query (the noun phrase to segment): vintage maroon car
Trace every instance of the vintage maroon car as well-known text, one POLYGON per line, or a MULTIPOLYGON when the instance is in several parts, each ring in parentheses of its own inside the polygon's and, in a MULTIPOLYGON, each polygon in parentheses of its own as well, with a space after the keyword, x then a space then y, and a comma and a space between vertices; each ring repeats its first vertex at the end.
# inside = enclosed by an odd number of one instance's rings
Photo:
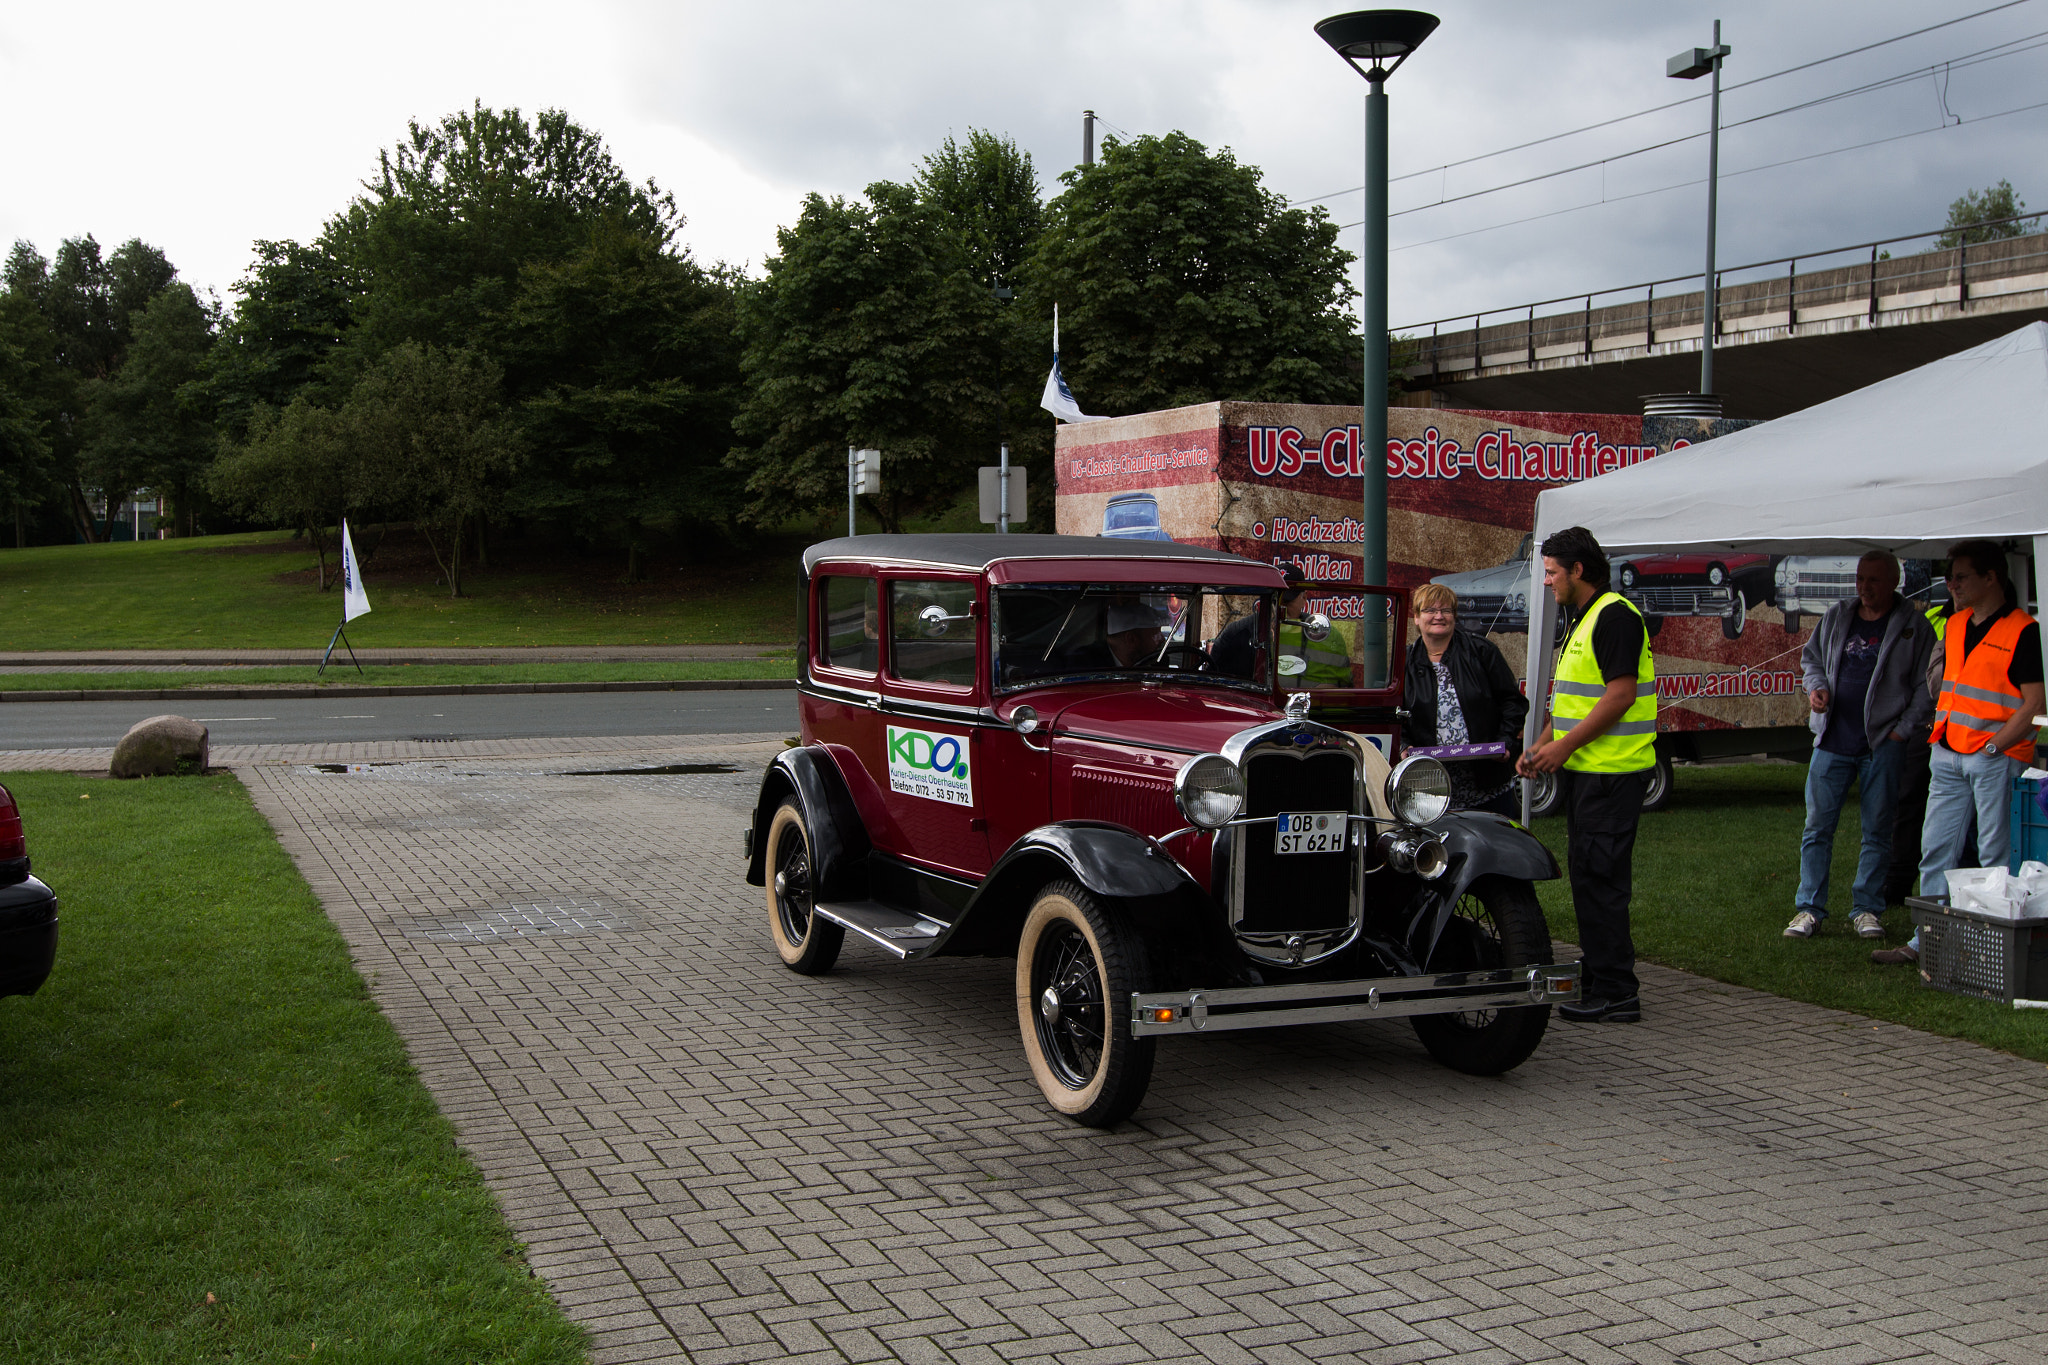
POLYGON ((1382 589, 1315 588, 1302 618, 1282 620, 1283 577, 1273 566, 1173 542, 1025 535, 872 535, 826 542, 805 553, 799 742, 767 769, 746 840, 750 882, 766 887, 768 930, 782 961, 801 974, 827 972, 849 932, 900 961, 952 954, 1013 956, 1020 1029, 1032 1072, 1052 1107, 1088 1125, 1111 1126, 1143 1099, 1158 1035, 1406 1015, 1438 1060, 1472 1074, 1498 1074, 1526 1060, 1546 1030, 1551 1004, 1578 998, 1578 966, 1555 966, 1531 881, 1558 875, 1551 855, 1521 826, 1492 814, 1448 814, 1448 774, 1431 757, 1386 763, 1395 738, 1402 625, 1397 599, 1382 589), (1285 696, 1282 682, 1309 669, 1328 679, 1349 655, 1351 686, 1285 696))
POLYGON ((1725 639, 1739 639, 1746 625, 1749 606, 1770 602, 1775 589, 1772 557, 1764 554, 1690 551, 1624 557, 1616 562, 1615 575, 1620 591, 1641 610, 1648 633, 1655 636, 1666 616, 1719 617, 1725 639))

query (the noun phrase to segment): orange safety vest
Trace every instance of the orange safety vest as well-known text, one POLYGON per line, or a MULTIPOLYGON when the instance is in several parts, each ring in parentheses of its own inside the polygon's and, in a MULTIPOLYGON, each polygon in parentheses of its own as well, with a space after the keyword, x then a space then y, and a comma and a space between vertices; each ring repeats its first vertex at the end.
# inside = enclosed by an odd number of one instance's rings
MULTIPOLYGON (((1976 648, 1964 656, 1967 619, 1951 619, 1945 637, 1946 665, 1930 740, 1965 755, 1983 750, 2020 708, 2024 699, 2009 680, 2009 668, 2021 634, 2034 619, 2016 608, 1994 622, 1976 648)), ((2031 764, 2036 750, 2032 731, 2003 752, 2012 758, 2031 764)))

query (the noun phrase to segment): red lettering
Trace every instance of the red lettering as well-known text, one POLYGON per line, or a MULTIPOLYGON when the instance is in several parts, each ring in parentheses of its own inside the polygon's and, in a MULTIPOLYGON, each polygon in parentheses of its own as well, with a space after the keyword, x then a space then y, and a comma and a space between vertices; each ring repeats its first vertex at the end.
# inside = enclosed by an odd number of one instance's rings
POLYGON ((1388 479, 1403 477, 1404 472, 1403 453, 1404 443, 1395 439, 1388 439, 1386 451, 1386 469, 1388 479))
POLYGON ((1303 458, 1301 447, 1302 433, 1296 428, 1290 426, 1279 430, 1278 436, 1279 460, 1279 473, 1284 477, 1294 477, 1299 473, 1303 458))
POLYGON ((1545 478, 1549 481, 1560 482, 1568 480, 1570 476, 1570 453, 1568 447, 1561 443, 1544 443, 1541 448, 1543 452, 1542 459, 1545 478))
POLYGON ((1461 471, 1461 461, 1462 447, 1457 441, 1446 439, 1440 445, 1440 458, 1447 478, 1457 478, 1461 471))
POLYGON ((1479 436, 1475 449, 1475 464, 1481 477, 1488 480, 1496 480, 1503 477, 1501 466, 1501 438, 1499 433, 1489 432, 1479 436))
POLYGON ((1603 475, 1621 467, 1622 453, 1615 445, 1602 444, 1597 447, 1597 472, 1603 475))
POLYGON ((1320 461, 1326 472, 1335 475, 1347 475, 1351 473, 1352 442, 1347 428, 1333 428, 1326 432, 1322 440, 1320 451, 1320 461))
POLYGON ((1419 477, 1428 473, 1427 452, 1424 441, 1419 440, 1409 440, 1404 447, 1405 471, 1410 477, 1419 477))

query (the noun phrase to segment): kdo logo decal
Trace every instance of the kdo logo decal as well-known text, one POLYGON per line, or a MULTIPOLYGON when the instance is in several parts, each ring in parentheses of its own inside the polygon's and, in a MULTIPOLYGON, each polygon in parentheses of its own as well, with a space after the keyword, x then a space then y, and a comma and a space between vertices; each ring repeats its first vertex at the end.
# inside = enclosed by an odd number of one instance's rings
POLYGON ((887 727, 887 758, 891 790, 944 803, 972 806, 973 796, 967 737, 891 726, 887 727))

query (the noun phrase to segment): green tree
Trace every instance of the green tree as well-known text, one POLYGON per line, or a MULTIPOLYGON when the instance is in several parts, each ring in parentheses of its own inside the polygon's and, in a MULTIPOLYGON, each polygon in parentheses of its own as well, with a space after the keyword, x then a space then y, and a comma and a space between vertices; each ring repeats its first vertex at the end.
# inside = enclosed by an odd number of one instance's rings
POLYGON ((208 357, 204 391, 222 429, 237 441, 246 436, 251 415, 260 404, 280 410, 302 393, 316 403, 335 404, 340 398, 326 382, 326 365, 349 325, 354 281, 323 244, 257 241, 255 262, 234 288, 240 299, 208 357))
POLYGON ((224 439, 221 453, 206 475, 207 487, 218 501, 256 520, 303 532, 317 553, 319 591, 329 588, 329 530, 369 501, 371 477, 339 412, 312 404, 302 394, 280 410, 259 404, 249 415, 244 439, 224 439))
POLYGON ((55 362, 55 343, 46 322, 27 297, 9 291, 0 295, 0 491, 14 520, 16 546, 27 544, 27 514, 60 490, 55 478, 57 441, 68 440, 70 416, 76 406, 77 378, 55 362))
POLYGON ((1098 164, 1063 174, 1067 189, 1047 206, 1047 225, 1025 271, 1031 315, 1048 327, 1054 302, 1060 305, 1064 373, 1089 410, 1114 415, 1211 401, 1346 402, 1357 399, 1358 334, 1347 267, 1354 258, 1337 245, 1337 229, 1322 209, 1294 210, 1261 184, 1261 172, 1176 131, 1124 142, 1106 138, 1098 164))
POLYGON ((361 196, 326 226, 321 245, 355 284, 353 346, 360 364, 405 341, 440 347, 470 347, 487 320, 508 308, 517 294, 520 271, 531 263, 564 260, 583 247, 593 224, 610 221, 665 243, 681 221, 671 197, 650 183, 635 187, 620 171, 599 138, 558 110, 544 110, 531 122, 516 109, 496 110, 477 105, 431 126, 413 122, 407 140, 380 154, 378 172, 361 196))
POLYGON ((73 382, 66 384, 51 376, 44 380, 47 401, 57 408, 50 430, 55 481, 63 488, 78 535, 87 542, 102 539, 85 489, 95 487, 107 498, 109 511, 135 488, 118 484, 128 473, 102 463, 96 474, 87 474, 84 448, 89 429, 88 412, 94 384, 115 374, 126 357, 136 316, 176 278, 175 269, 160 250, 133 238, 105 258, 91 235, 63 241, 52 263, 25 241, 16 241, 3 272, 8 294, 34 308, 48 327, 52 363, 67 372, 73 382), (102 486, 102 479, 115 479, 115 486, 102 486))
POLYGON ((510 495, 511 511, 564 523, 593 542, 618 544, 626 551, 625 581, 640 579, 650 534, 727 533, 740 496, 739 477, 722 463, 730 444, 739 380, 738 347, 733 335, 735 280, 705 270, 652 235, 610 223, 594 231, 585 247, 565 262, 531 264, 522 276, 520 296, 492 331, 492 348, 505 361, 507 390, 525 395, 516 412, 531 455, 510 495))
POLYGON ((942 213, 964 240, 971 275, 978 281, 1013 283, 1043 229, 1044 209, 1032 160, 1012 139, 972 128, 964 146, 948 136, 937 152, 926 157, 912 185, 921 201, 942 213))
POLYGON ((795 226, 778 231, 779 254, 766 262, 766 277, 741 292, 738 314, 747 391, 734 428, 748 444, 733 451, 730 463, 746 477, 748 519, 764 524, 844 498, 846 448, 870 446, 883 450, 883 492, 868 503, 887 529, 899 530, 905 515, 957 494, 992 455, 999 314, 962 234, 944 211, 905 186, 878 181, 861 203, 810 195, 795 226))
POLYGON ((499 400, 501 373, 495 363, 466 350, 447 351, 406 341, 380 357, 353 389, 342 409, 344 433, 361 461, 366 481, 381 490, 375 500, 396 503, 426 538, 454 598, 461 596, 465 533, 496 506, 520 456, 520 441, 499 400))
POLYGON ((49 443, 45 435, 46 423, 37 413, 35 373, 24 347, 10 339, 6 318, 0 315, 0 500, 14 511, 17 548, 25 544, 25 512, 39 502, 48 479, 49 443))
POLYGON ((174 282, 137 313, 125 361, 113 375, 92 385, 90 435, 83 454, 83 471, 103 488, 148 486, 170 502, 176 535, 194 535, 195 494, 203 487, 203 474, 218 452, 218 440, 203 385, 218 320, 217 311, 202 304, 188 285, 174 282))
POLYGON ((1947 249, 2027 235, 2030 230, 2015 222, 1997 222, 2024 214, 2026 207, 2024 201, 2019 199, 2009 180, 2003 179, 1982 191, 1970 190, 1952 202, 1949 208, 1945 231, 1937 239, 1938 246, 1947 249))

